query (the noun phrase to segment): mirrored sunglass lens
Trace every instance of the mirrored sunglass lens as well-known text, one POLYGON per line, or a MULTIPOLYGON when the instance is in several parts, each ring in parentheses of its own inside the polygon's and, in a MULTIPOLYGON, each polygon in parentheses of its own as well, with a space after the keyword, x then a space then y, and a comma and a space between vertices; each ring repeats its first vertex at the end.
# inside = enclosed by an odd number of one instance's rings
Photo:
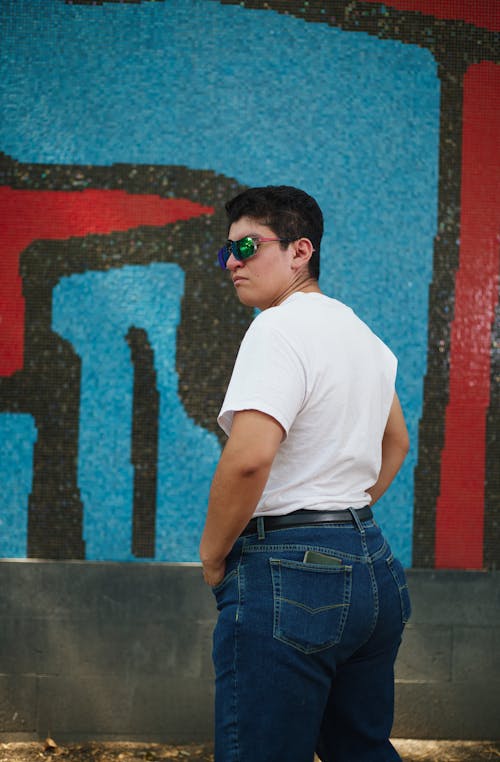
POLYGON ((227 269, 227 262, 229 258, 230 254, 230 250, 227 246, 223 246, 218 252, 218 260, 219 264, 222 269, 227 269))
POLYGON ((222 269, 227 269, 227 262, 232 253, 240 262, 254 255, 256 251, 255 243, 251 237, 246 237, 238 241, 230 241, 218 251, 218 260, 219 264, 222 269))
POLYGON ((236 242, 237 247, 240 258, 243 260, 252 256, 255 252, 255 247, 253 239, 250 237, 246 237, 236 242))

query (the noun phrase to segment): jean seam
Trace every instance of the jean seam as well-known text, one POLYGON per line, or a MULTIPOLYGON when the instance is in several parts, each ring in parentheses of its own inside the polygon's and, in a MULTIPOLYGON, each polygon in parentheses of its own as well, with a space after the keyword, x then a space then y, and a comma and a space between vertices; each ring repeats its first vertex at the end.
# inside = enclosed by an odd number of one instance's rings
POLYGON ((365 529, 359 521, 359 529, 362 547, 364 551, 371 583, 373 602, 373 609, 374 607, 372 625, 367 640, 371 637, 376 627, 379 613, 379 600, 377 583, 373 566, 373 558, 368 548, 366 537, 365 529))
POLYGON ((379 603, 378 588, 372 561, 370 558, 368 565, 368 569, 371 581, 372 590, 374 607, 372 626, 369 633, 367 640, 371 637, 376 627, 378 619, 379 613, 379 603))
POLYGON ((399 595, 403 625, 407 624, 411 615, 411 604, 409 595, 409 591, 406 579, 402 580, 400 578, 393 566, 394 556, 391 554, 386 560, 387 565, 394 581, 397 586, 399 595), (408 603, 407 605, 402 594, 406 591, 406 595, 408 599, 408 603))
POLYGON ((235 617, 234 638, 233 673, 233 690, 232 707, 234 720, 234 724, 232 729, 234 756, 234 762, 239 762, 240 758, 239 737, 239 714, 238 691, 238 668, 239 650, 238 637, 241 618, 240 613, 244 597, 243 593, 244 589, 244 581, 242 565, 243 552, 241 548, 237 565, 235 569, 238 588, 238 604, 235 617))

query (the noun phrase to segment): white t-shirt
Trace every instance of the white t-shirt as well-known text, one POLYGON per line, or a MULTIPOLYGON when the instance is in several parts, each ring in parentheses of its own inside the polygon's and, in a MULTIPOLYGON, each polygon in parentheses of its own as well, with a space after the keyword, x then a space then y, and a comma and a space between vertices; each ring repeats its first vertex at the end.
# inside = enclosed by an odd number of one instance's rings
POLYGON ((323 294, 295 292, 279 306, 265 310, 255 318, 242 341, 228 389, 218 419, 220 427, 229 435, 234 412, 245 410, 258 410, 271 416, 279 422, 286 434, 278 450, 266 485, 254 515, 279 515, 306 508, 318 510, 360 508, 372 500, 366 490, 377 481, 381 463, 381 441, 394 395, 397 360, 386 345, 344 304, 323 294))

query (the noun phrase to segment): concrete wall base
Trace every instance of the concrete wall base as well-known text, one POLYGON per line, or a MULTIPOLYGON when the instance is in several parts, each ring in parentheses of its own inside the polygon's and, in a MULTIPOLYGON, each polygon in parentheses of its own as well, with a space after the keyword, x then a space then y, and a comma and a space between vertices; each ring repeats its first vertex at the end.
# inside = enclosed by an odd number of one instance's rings
MULTIPOLYGON (((213 673, 211 663, 211 639, 216 613, 211 593, 203 583, 199 564, 143 564, 66 561, 2 560, 0 564, 0 741, 27 741, 53 735, 60 743, 93 740, 124 740, 175 743, 209 740, 212 736, 213 673)), ((495 739, 499 737, 498 708, 500 704, 500 573, 410 570, 407 575, 413 602, 413 616, 407 628, 397 664, 396 711, 393 737, 414 738, 495 739)))

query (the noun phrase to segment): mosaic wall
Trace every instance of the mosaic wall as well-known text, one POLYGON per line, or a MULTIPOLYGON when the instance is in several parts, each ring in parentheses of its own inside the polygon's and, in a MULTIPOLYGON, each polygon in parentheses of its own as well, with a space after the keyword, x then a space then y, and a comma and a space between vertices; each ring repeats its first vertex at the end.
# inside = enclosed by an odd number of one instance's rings
POLYGON ((237 349, 253 313, 238 304, 226 276, 216 267, 216 252, 225 235, 223 202, 245 186, 284 183, 302 187, 318 199, 326 218, 321 281, 323 291, 353 306, 399 357, 398 390, 406 415, 412 443, 409 458, 376 512, 394 548, 408 567, 493 568, 500 560, 498 279, 500 218, 500 6, 491 0, 296 1, 138 0, 3 0, 0 9, 2 43, 0 89, 0 557, 60 559, 195 561, 209 487, 224 439, 214 423, 237 349))

